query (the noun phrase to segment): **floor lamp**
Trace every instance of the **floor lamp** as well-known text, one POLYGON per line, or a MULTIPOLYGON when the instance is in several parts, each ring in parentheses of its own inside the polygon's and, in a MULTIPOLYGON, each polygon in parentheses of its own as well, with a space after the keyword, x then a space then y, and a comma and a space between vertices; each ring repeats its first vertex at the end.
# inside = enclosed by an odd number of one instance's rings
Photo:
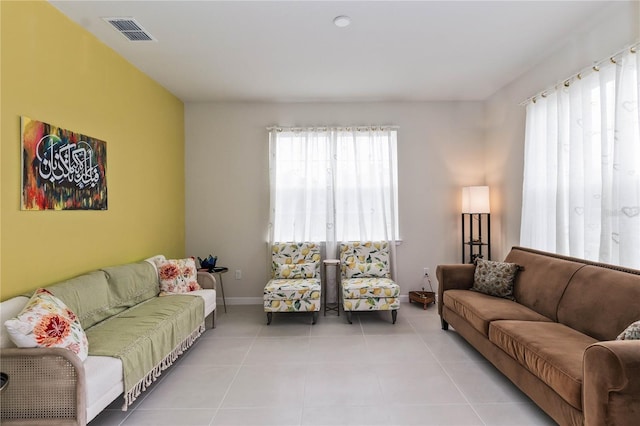
POLYGON ((491 260, 490 232, 490 209, 489 186, 470 186, 462 188, 462 263, 474 263, 476 259, 485 257, 484 249, 486 248, 486 255, 488 260, 491 260), (483 221, 486 229, 486 234, 483 234, 483 221))

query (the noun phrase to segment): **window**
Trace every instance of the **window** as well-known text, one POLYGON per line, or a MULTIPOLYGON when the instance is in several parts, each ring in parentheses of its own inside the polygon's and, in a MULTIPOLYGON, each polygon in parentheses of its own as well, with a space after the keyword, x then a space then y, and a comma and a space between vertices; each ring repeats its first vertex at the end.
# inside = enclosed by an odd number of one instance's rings
POLYGON ((368 128, 355 127, 350 128, 270 129, 271 241, 307 241, 396 240, 398 235, 397 198, 397 165, 396 152, 397 130, 389 127, 368 128))

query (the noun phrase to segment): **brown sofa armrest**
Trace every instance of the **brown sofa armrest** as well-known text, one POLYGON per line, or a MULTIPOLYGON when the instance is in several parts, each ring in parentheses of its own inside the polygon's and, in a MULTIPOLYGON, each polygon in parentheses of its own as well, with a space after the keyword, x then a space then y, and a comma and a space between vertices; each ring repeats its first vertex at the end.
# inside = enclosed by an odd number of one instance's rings
POLYGON ((583 371, 584 376, 583 385, 583 406, 585 422, 585 426, 608 425, 625 426, 637 425, 640 418, 640 340, 628 340, 624 341, 608 341, 595 343, 587 348, 584 354, 583 371))
POLYGON ((436 268, 436 277, 438 281, 438 313, 442 316, 442 311, 443 295, 444 291, 451 289, 470 289, 473 285, 475 265, 471 264, 451 264, 449 265, 438 265, 436 268))
POLYGON ((86 382, 83 362, 71 351, 61 348, 6 348, 0 350, 0 370, 9 376, 8 382, 0 395, 1 425, 86 425, 86 382))

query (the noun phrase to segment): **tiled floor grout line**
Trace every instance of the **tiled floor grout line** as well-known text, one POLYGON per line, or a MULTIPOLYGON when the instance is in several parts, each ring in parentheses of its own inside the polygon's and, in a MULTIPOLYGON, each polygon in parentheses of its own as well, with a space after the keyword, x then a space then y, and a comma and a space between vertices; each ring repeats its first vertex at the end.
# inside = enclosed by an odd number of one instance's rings
MULTIPOLYGON (((369 341, 366 336, 365 333, 363 323, 362 323, 360 315, 358 315, 358 322, 367 353, 370 354, 370 350, 369 341)), ((379 375, 375 375, 376 379, 376 382, 378 386, 378 392, 380 393, 381 397, 384 395, 384 391, 379 375)))
MULTIPOLYGON (((153 389, 143 392, 140 399, 136 399, 137 403, 135 407, 131 409, 127 409, 127 414, 124 419, 120 422, 118 426, 122 425, 138 410, 145 400, 153 394, 153 393, 161 384, 173 371, 173 369, 179 365, 185 357, 181 356, 169 367, 169 371, 165 371, 154 381, 152 385, 153 389)), ((197 340, 188 350, 194 348, 201 340, 197 340)))
MULTIPOLYGON (((307 389, 307 377, 308 371, 306 371, 304 375, 303 393, 302 398, 302 406, 298 420, 298 425, 301 426, 303 422, 305 409, 305 400, 307 389)), ((310 349, 311 339, 311 327, 309 331, 309 335, 307 338, 307 347, 308 351, 310 349)))
POLYGON ((241 361, 237 367, 236 371, 219 403, 215 413, 209 423, 209 426, 212 426, 222 407, 227 396, 238 376, 249 354, 255 343, 258 338, 261 329, 261 327, 253 337, 252 341, 245 353, 241 361))
MULTIPOLYGON (((465 400, 469 407, 475 414, 484 426, 488 426, 484 420, 481 415, 477 411, 474 406, 460 387, 457 382, 449 373, 446 368, 445 369, 440 360, 432 350, 424 339, 420 338, 421 340, 432 355, 442 370, 465 400)), ((413 329, 413 326, 409 320, 412 327, 413 329)), ((448 332, 443 330, 439 331, 448 332)))

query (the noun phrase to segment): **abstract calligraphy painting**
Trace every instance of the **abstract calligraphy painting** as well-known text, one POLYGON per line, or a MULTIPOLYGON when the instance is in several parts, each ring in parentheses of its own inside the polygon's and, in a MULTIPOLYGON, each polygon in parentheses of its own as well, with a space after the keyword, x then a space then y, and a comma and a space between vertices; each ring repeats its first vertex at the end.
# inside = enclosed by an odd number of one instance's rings
POLYGON ((107 210, 106 155, 106 142, 35 120, 22 116, 21 121, 22 161, 22 210, 107 210))

